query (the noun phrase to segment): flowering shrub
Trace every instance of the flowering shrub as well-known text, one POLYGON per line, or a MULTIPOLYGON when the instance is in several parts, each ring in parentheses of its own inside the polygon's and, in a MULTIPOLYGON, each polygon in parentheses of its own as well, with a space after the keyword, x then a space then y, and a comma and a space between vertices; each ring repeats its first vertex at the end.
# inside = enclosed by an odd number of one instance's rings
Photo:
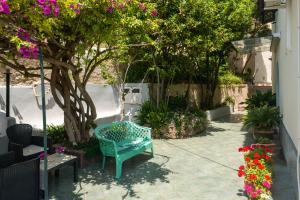
POLYGON ((10 14, 10 8, 7 2, 7 0, 0 0, 0 13, 9 14, 10 14))
POLYGON ((247 146, 243 148, 239 148, 239 152, 243 152, 244 154, 245 165, 240 166, 238 172, 238 177, 244 177, 245 179, 244 184, 245 182, 244 188, 250 200, 268 200, 272 199, 271 193, 270 188, 271 190, 272 184, 271 163, 272 151, 263 145, 250 145, 252 146, 247 146))
POLYGON ((41 154, 40 152, 39 158, 42 160, 44 160, 47 154, 46 155, 43 151, 41 154))
POLYGON ((55 151, 57 152, 55 153, 60 153, 60 154, 65 152, 65 147, 61 146, 57 146, 59 147, 56 147, 55 151))

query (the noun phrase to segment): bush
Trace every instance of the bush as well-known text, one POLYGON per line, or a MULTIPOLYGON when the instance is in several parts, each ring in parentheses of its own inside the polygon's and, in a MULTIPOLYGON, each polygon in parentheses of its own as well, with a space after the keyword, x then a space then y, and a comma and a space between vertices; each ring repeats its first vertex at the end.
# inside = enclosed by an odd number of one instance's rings
POLYGON ((248 113, 245 117, 244 120, 245 124, 247 127, 251 127, 251 126, 257 129, 258 130, 270 130, 276 126, 278 126, 280 122, 281 116, 280 112, 278 107, 274 107, 264 106, 262 107, 260 107, 254 108, 248 111, 248 113))
POLYGON ((54 144, 61 144, 66 146, 70 146, 71 144, 68 139, 67 133, 65 129, 64 125, 54 125, 52 124, 47 126, 47 133, 48 135, 52 140, 54 144))
POLYGON ((238 76, 237 76, 231 72, 229 72, 229 71, 219 76, 219 84, 224 85, 229 85, 227 86, 238 84, 242 84, 243 82, 242 78, 238 76))
POLYGON ((96 156, 101 154, 99 146, 99 142, 97 138, 93 137, 92 136, 88 142, 83 142, 73 146, 74 149, 79 150, 83 150, 85 153, 86 158, 92 158, 96 156))
POLYGON ((262 92, 258 90, 255 95, 254 95, 250 98, 247 99, 245 103, 247 104, 246 109, 249 110, 254 108, 266 106, 270 106, 272 107, 276 106, 276 94, 273 94, 271 90, 267 91, 268 92, 262 93, 262 92))
POLYGON ((185 110, 187 107, 187 102, 185 97, 183 96, 170 96, 169 99, 168 106, 170 110, 177 111, 175 110, 181 111, 185 110))
MULTIPOLYGON (((138 116, 138 120, 141 125, 145 125, 150 127, 153 129, 153 133, 155 138, 168 138, 166 135, 168 134, 166 128, 172 123, 174 123, 176 127, 176 138, 180 138, 185 137, 183 132, 188 128, 186 127, 194 126, 191 128, 202 130, 206 128, 207 123, 206 114, 202 111, 198 110, 194 110, 184 111, 177 109, 177 111, 171 111, 170 107, 163 104, 157 108, 153 103, 149 102, 145 102, 141 108, 138 116)), ((175 105, 174 103, 171 107, 175 105)))
POLYGON ((47 131, 49 138, 50 136, 54 144, 59 144, 69 148, 78 150, 82 150, 85 152, 85 156, 88 158, 91 158, 97 155, 100 155, 99 143, 97 139, 95 137, 91 137, 87 142, 78 143, 77 145, 73 145, 68 139, 68 138, 64 125, 48 125, 47 127, 47 131))

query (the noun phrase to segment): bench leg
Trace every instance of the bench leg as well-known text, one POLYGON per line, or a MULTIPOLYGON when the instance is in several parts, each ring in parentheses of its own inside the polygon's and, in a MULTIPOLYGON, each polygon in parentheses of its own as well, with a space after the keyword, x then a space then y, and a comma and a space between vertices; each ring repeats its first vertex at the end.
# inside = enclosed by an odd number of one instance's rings
POLYGON ((154 150, 152 146, 151 151, 151 155, 153 159, 154 156, 154 150))
POLYGON ((122 173, 122 166, 123 162, 116 159, 116 178, 119 179, 121 177, 122 173))
POLYGON ((102 161, 102 170, 104 170, 106 161, 106 156, 103 156, 102 161))

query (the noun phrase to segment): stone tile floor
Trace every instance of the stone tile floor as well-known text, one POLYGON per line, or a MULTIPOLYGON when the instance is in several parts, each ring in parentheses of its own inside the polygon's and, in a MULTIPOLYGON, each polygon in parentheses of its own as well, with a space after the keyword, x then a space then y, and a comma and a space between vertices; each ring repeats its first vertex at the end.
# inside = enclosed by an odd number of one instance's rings
MULTIPOLYGON (((92 200, 134 200, 138 199, 143 200, 239 200, 248 199, 242 194, 243 180, 237 177, 237 167, 243 163, 242 155, 236 150, 240 147, 251 142, 249 135, 244 131, 240 122, 241 115, 234 115, 211 123, 207 131, 201 135, 193 138, 176 140, 154 140, 155 156, 153 159, 147 154, 138 156, 124 163, 122 178, 118 181, 114 179, 114 161, 110 160, 105 171, 100 170, 100 163, 81 170, 79 173, 79 182, 76 184, 72 183, 72 168, 67 168, 63 169, 59 178, 50 177, 49 184, 50 199, 69 200, 73 199, 92 200)), ((291 199, 286 199, 284 194, 280 194, 275 200, 293 200, 291 199)), ((282 175, 280 179, 288 176, 283 165, 280 169, 286 175, 282 175)), ((276 180, 280 185, 280 180, 276 180)))

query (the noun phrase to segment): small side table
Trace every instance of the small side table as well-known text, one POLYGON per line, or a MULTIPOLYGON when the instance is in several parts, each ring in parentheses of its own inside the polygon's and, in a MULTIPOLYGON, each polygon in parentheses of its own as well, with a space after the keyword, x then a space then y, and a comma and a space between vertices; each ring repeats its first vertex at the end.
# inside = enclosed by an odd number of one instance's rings
MULTIPOLYGON (((54 170, 56 177, 57 175, 58 177, 60 168, 70 165, 73 166, 73 181, 76 182, 78 181, 78 158, 75 156, 55 153, 51 155, 48 155, 48 168, 47 173, 53 172, 54 170)), ((43 190, 44 190, 43 176, 44 174, 44 162, 45 161, 41 160, 40 165, 40 189, 43 190)))

